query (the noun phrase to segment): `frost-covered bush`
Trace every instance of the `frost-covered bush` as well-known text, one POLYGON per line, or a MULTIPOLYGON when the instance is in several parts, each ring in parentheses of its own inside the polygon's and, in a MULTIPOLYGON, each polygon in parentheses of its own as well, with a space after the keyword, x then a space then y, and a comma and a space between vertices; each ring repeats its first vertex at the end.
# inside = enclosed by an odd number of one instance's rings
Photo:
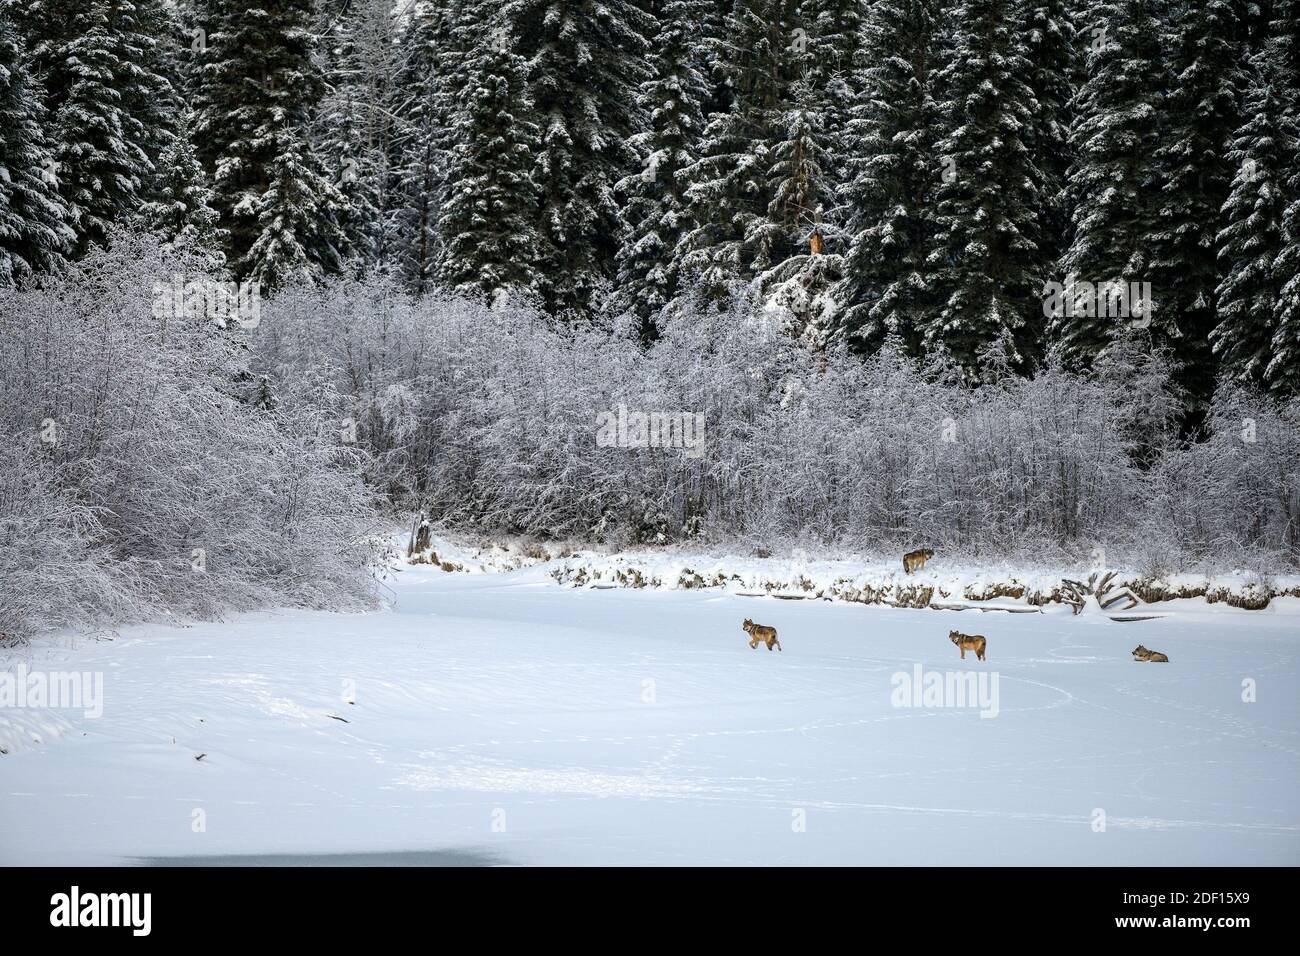
POLYGON ((452 526, 625 545, 688 539, 731 547, 824 547, 884 552, 925 545, 983 557, 1062 558, 1171 567, 1232 561, 1252 549, 1267 549, 1273 560, 1296 564, 1294 504, 1296 417, 1263 399, 1225 390, 1216 405, 1208 441, 1183 448, 1177 430, 1179 402, 1170 385, 1168 361, 1135 338, 1120 339, 1088 377, 1051 365, 1029 379, 1006 375, 973 391, 943 365, 917 366, 891 343, 868 360, 832 350, 816 352, 792 340, 750 301, 682 310, 644 350, 630 328, 556 324, 520 302, 488 306, 438 294, 414 301, 376 280, 288 290, 269 304, 253 339, 256 368, 276 382, 319 379, 334 388, 333 419, 354 424, 358 443, 371 455, 371 481, 399 508, 418 507, 452 526), (703 415, 704 449, 607 446, 598 442, 598 417, 622 406, 631 412, 703 415), (1256 403, 1260 442, 1247 451, 1233 447, 1226 425, 1247 414, 1233 404, 1256 403))
POLYGON ((1218 390, 1207 422, 1207 439, 1169 454, 1154 483, 1158 490, 1153 518, 1176 541, 1178 550, 1189 555, 1212 554, 1239 567, 1266 568, 1300 562, 1300 399, 1281 405, 1255 392, 1235 385, 1224 385, 1218 390))
POLYGON ((103 528, 94 509, 81 502, 68 489, 59 487, 58 475, 51 470, 49 456, 32 435, 0 444, 0 647, 44 628, 108 621, 143 612, 129 575, 113 564, 103 543, 103 528))
POLYGON ((283 382, 287 401, 276 404, 249 377, 240 330, 155 309, 154 285, 179 275, 202 278, 205 262, 162 251, 149 240, 122 235, 111 250, 97 253, 40 288, 0 293, 0 572, 0 631, 21 635, 52 626, 133 619, 164 610, 188 617, 213 617, 225 610, 277 604, 356 608, 372 601, 372 501, 361 475, 367 460, 360 448, 343 443, 328 413, 335 402, 330 383, 312 395, 303 381, 283 382))

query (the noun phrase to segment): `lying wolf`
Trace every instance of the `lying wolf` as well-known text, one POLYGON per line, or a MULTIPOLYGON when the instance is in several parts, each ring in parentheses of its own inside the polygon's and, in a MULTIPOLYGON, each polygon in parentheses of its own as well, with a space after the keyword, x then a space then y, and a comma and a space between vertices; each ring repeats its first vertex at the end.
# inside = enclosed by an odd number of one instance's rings
POLYGON ((1147 649, 1144 646, 1140 645, 1131 652, 1135 660, 1143 662, 1168 662, 1169 658, 1163 653, 1147 649))

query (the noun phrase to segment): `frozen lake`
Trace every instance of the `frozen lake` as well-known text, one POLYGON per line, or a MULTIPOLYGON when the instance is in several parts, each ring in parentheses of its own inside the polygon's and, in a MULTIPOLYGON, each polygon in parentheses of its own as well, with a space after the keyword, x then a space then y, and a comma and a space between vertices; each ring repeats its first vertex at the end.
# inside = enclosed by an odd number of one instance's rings
POLYGON ((1180 601, 1165 619, 1121 624, 1096 616, 904 610, 738 596, 720 591, 576 590, 558 587, 536 570, 490 575, 446 574, 420 566, 398 574, 393 611, 354 616, 279 611, 186 628, 128 628, 112 642, 51 640, 0 659, 0 669, 103 674, 102 717, 65 709, 0 710, 0 864, 282 863, 493 864, 1300 864, 1300 601, 1287 599, 1260 613, 1180 601), (745 616, 778 628, 783 651, 750 650, 740 624, 745 616), (959 658, 949 628, 987 636, 987 662, 959 658), (1136 664, 1128 653, 1140 643, 1169 654, 1169 664, 1136 664), (929 676, 947 684, 948 696, 926 699, 929 676))

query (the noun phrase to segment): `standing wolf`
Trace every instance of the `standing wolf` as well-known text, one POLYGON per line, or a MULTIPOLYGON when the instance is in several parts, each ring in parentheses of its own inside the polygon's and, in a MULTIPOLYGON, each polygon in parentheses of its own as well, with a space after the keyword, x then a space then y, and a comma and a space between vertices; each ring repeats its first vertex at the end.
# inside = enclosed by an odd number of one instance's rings
POLYGON ((926 562, 934 556, 933 550, 927 549, 921 549, 909 552, 903 556, 903 566, 905 573, 910 574, 923 568, 926 562))
POLYGON ((959 648, 961 657, 964 661, 965 650, 970 649, 974 651, 978 660, 984 661, 987 642, 985 637, 981 635, 968 635, 955 630, 950 630, 950 640, 959 648))
POLYGON ((748 645, 754 650, 760 642, 765 642, 770 653, 774 644, 778 651, 783 650, 777 637, 777 631, 773 627, 755 624, 751 619, 746 618, 741 626, 751 639, 748 645))

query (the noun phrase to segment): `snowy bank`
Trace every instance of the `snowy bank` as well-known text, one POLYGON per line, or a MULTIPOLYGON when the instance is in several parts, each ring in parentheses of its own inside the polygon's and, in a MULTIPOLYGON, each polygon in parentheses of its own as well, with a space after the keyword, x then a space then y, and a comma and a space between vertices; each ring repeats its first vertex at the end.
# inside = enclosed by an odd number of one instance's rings
MULTIPOLYGON (((1068 582, 1098 582, 1109 572, 1097 567, 1027 567, 1004 563, 981 565, 935 557, 923 570, 905 574, 900 559, 853 557, 817 561, 797 552, 791 557, 744 556, 733 553, 692 552, 677 548, 611 553, 508 541, 475 546, 444 536, 432 536, 427 548, 410 556, 411 563, 436 565, 446 572, 488 573, 540 566, 555 582, 569 587, 679 589, 719 589, 742 595, 769 595, 788 600, 820 599, 896 607, 949 609, 973 604, 989 609, 1028 611, 1048 605, 1068 604, 1072 595, 1068 582)), ((1195 600, 1249 610, 1263 609, 1278 597, 1300 597, 1300 575, 1266 577, 1247 570, 1218 575, 1185 573, 1159 576, 1121 569, 1115 571, 1098 603, 1116 611, 1177 600, 1195 600), (1110 602, 1126 590, 1137 600, 1110 602)))

